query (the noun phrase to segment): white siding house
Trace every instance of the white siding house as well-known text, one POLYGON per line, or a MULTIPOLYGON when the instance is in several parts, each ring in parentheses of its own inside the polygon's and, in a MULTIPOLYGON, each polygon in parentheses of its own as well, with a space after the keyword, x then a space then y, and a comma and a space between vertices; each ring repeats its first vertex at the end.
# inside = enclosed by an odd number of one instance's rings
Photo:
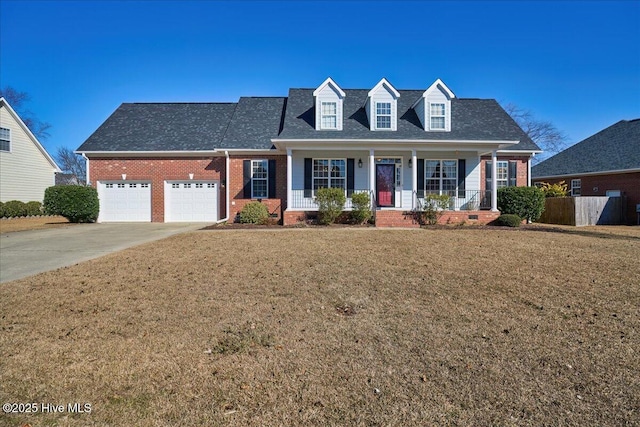
POLYGON ((56 163, 4 98, 0 98, 0 201, 5 202, 12 200, 17 200, 25 202, 34 201, 43 201, 45 189, 55 184, 55 172, 61 172, 56 163))

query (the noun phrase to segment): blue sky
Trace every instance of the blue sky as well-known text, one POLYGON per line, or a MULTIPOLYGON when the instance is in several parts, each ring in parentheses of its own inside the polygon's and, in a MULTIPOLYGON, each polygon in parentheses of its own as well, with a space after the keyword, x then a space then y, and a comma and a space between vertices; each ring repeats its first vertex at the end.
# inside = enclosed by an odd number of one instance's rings
POLYGON ((0 5, 0 84, 30 93, 29 109, 41 120, 51 123, 50 137, 42 142, 53 155, 60 145, 75 149, 123 102, 234 102, 241 96, 286 96, 290 87, 317 87, 328 75, 344 88, 371 88, 384 76, 398 89, 425 89, 439 77, 461 98, 493 98, 504 104, 511 102, 532 111, 538 118, 551 121, 575 143, 618 121, 640 117, 640 1, 439 2, 435 1, 383 2, 233 1, 57 1, 1 0, 0 5))

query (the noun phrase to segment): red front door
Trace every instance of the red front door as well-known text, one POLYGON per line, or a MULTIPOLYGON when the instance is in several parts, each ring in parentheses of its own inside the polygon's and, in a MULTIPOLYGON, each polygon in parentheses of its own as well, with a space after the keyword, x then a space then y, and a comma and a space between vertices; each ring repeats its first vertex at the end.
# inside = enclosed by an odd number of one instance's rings
POLYGON ((377 205, 383 207, 393 207, 395 204, 395 164, 378 164, 376 167, 376 183, 377 205))

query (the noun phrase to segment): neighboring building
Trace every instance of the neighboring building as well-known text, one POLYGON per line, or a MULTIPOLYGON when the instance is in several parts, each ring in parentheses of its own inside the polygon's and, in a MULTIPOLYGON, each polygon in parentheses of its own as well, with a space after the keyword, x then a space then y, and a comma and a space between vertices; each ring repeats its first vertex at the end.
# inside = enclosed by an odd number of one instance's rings
POLYGON ((443 221, 489 221, 497 216, 496 189, 502 186, 530 184, 530 159, 540 150, 495 100, 459 98, 439 79, 426 90, 397 90, 384 78, 371 89, 342 89, 329 78, 315 89, 290 89, 287 97, 243 97, 236 103, 171 103, 123 104, 76 150, 88 158, 88 179, 97 187, 101 203, 100 221, 232 221, 247 202, 258 199, 285 224, 295 223, 317 209, 314 199, 315 191, 323 187, 344 188, 349 210, 353 192, 367 192, 372 196, 378 225, 413 225, 410 212, 421 205, 426 193, 445 193, 452 196, 451 210, 443 216, 443 221))
POLYGON ((57 173, 55 176, 55 185, 81 185, 80 181, 76 175, 72 173, 57 173))
POLYGON ((535 183, 547 182, 554 183, 565 181, 572 196, 623 196, 626 207, 626 223, 636 224, 636 210, 640 203, 640 118, 631 120, 622 120, 544 161, 532 168, 532 175, 535 183))
POLYGON ((0 98, 0 201, 4 202, 12 200, 17 200, 25 202, 34 201, 43 201, 45 189, 55 184, 55 173, 61 171, 53 159, 4 98, 0 98))

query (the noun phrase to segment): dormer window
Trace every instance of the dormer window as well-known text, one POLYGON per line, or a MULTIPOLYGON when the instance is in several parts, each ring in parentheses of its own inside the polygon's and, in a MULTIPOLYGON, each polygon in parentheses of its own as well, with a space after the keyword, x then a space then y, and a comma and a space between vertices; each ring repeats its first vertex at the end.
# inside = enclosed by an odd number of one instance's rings
POLYGON ((391 102, 376 102, 376 129, 391 129, 391 102))
POLYGON ((430 124, 431 130, 445 130, 445 117, 446 119, 445 110, 445 103, 432 103, 431 105, 430 124))
POLYGON ((321 102, 321 129, 337 129, 337 102, 321 102))
POLYGON ((331 78, 327 78, 313 93, 315 101, 315 130, 326 130, 341 131, 343 128, 343 101, 345 94, 335 82, 331 78))
POLYGON ((384 77, 375 87, 368 92, 368 97, 364 106, 367 116, 369 120, 370 130, 397 131, 397 101, 400 96, 400 94, 384 77))

